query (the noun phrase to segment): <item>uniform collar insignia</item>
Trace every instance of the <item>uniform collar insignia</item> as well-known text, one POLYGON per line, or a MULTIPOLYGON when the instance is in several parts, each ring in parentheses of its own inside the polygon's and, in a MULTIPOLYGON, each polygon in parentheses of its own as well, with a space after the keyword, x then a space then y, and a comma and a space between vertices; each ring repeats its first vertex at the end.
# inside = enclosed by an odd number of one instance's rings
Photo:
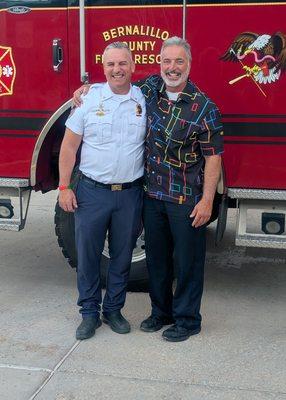
POLYGON ((142 115, 142 107, 138 102, 136 105, 136 115, 137 117, 141 117, 142 115))

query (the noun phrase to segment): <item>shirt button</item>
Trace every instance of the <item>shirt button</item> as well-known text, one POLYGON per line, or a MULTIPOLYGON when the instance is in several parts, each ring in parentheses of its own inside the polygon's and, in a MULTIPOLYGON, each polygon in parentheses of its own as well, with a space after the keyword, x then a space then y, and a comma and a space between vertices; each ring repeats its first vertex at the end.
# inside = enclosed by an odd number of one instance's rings
POLYGON ((157 130, 160 131, 160 129, 157 130))
POLYGON ((164 119, 167 117, 163 116, 163 120, 164 119))

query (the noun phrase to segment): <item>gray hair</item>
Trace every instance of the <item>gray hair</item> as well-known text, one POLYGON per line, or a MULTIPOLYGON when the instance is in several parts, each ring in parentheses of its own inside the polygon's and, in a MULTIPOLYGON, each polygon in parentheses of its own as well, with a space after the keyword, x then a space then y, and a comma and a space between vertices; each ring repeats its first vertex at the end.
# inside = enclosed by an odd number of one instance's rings
POLYGON ((177 45, 175 46, 180 46, 184 48, 190 63, 192 60, 191 49, 190 45, 185 39, 175 36, 174 36, 165 40, 162 45, 160 54, 162 55, 163 50, 167 47, 177 45))
POLYGON ((126 42, 122 42, 118 41, 116 42, 110 43, 104 50, 103 54, 102 55, 102 60, 103 60, 105 56, 107 51, 111 49, 126 49, 129 54, 132 61, 132 54, 130 49, 127 43, 126 42))

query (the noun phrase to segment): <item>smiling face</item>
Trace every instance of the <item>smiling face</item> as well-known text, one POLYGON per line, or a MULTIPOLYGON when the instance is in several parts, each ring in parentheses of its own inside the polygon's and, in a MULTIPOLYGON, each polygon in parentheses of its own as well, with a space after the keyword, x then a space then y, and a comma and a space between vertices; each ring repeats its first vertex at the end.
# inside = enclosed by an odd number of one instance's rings
POLYGON ((171 92, 181 92, 184 88, 186 84, 190 70, 190 61, 187 55, 185 49, 181 46, 175 45, 171 45, 164 48, 161 54, 161 75, 166 85, 166 89, 171 92))
POLYGON ((104 54, 103 61, 103 65, 104 73, 106 77, 108 83, 112 91, 117 94, 126 94, 129 92, 132 73, 135 71, 135 65, 128 50, 121 48, 112 48, 107 50, 104 54))

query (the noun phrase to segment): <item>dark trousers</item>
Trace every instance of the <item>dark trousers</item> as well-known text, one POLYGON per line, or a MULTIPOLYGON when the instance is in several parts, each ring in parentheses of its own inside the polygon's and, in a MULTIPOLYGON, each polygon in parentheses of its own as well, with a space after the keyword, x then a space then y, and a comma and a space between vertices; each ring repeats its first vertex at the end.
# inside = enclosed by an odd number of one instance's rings
POLYGON ((143 212, 144 219, 146 254, 146 258, 149 275, 149 284, 152 307, 152 315, 162 317, 173 318, 177 324, 187 328, 199 327, 201 323, 200 307, 203 288, 205 253, 205 226, 197 228, 192 227, 192 220, 189 216, 194 206, 181 205, 154 199, 145 196, 143 212), (173 286, 174 276, 176 280, 176 284, 173 292, 173 286))
POLYGON ((124 305, 133 249, 140 230, 142 207, 142 186, 136 186, 120 191, 112 191, 108 189, 96 186, 91 182, 84 180, 80 180, 77 189, 77 195, 78 207, 75 213, 75 231, 78 259, 77 280, 79 295, 78 302, 82 316, 99 316, 102 299, 100 280, 100 263, 106 237, 108 230, 108 238, 110 259, 107 277, 106 293, 102 305, 103 311, 109 312, 121 309, 124 305))

